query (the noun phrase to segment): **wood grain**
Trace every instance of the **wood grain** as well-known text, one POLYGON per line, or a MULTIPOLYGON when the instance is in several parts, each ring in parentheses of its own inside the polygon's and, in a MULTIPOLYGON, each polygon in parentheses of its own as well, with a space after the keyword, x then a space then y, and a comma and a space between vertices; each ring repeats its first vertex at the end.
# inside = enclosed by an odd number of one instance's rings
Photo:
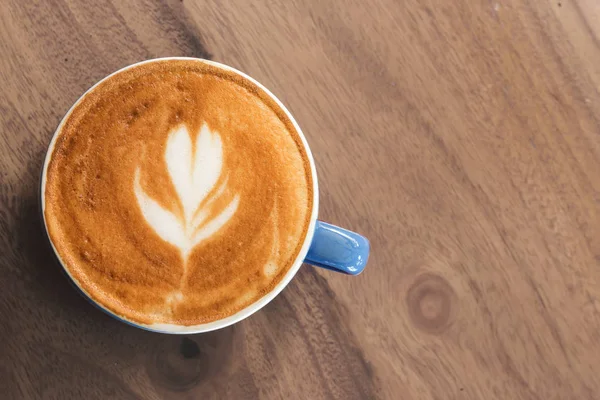
POLYGON ((179 1, 55 0, 41 1, 3 0, 0 9, 0 397, 10 399, 109 399, 213 398, 250 399, 597 399, 600 395, 600 55, 600 3, 594 0, 485 0, 427 1, 409 0, 179 1), (373 254, 366 272, 355 279, 305 267, 282 294, 260 312, 233 327, 209 334, 182 337, 151 334, 124 325, 95 310, 68 285, 46 244, 38 213, 39 173, 45 149, 60 118, 83 91, 105 75, 137 60, 170 55, 208 57, 241 69, 271 88, 293 112, 311 143, 320 178, 322 219, 362 232, 372 240, 373 254))

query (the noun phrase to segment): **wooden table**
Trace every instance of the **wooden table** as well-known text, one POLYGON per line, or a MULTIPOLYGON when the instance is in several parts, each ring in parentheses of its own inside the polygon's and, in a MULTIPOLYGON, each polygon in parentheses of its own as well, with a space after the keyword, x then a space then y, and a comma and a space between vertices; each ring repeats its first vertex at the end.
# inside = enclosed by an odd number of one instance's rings
POLYGON ((600 393, 600 6, 597 0, 312 0, 247 1, 153 0, 39 1, 1 0, 0 15, 0 399, 208 399, 599 399, 600 393), (68 285, 46 244, 38 212, 39 173, 46 147, 61 117, 83 91, 110 72, 139 60, 170 55, 205 57, 238 67, 271 88, 294 113, 314 151, 321 185, 320 218, 362 232, 372 240, 372 257, 365 273, 356 279, 305 266, 285 291, 263 310, 238 325, 214 333, 183 337, 154 334, 128 327, 95 310, 68 285))

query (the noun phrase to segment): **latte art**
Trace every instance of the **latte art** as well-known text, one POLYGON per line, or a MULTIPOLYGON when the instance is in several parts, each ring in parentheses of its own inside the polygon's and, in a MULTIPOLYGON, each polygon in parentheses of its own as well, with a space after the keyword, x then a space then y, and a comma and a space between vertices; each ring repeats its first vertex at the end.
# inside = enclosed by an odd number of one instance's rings
POLYGON ((282 280, 297 258, 308 231, 314 200, 311 165, 300 137, 293 124, 275 100, 254 83, 233 72, 200 61, 184 60, 161 60, 138 65, 107 78, 80 99, 59 127, 48 161, 44 191, 44 217, 49 236, 67 272, 83 291, 101 306, 130 321, 140 324, 198 325, 230 316, 259 300, 282 280))
POLYGON ((221 187, 216 188, 221 173, 222 163, 222 143, 218 134, 210 132, 207 126, 203 125, 196 139, 195 152, 187 128, 183 124, 170 133, 166 146, 165 159, 168 172, 177 193, 181 207, 178 213, 165 209, 143 191, 140 182, 140 169, 136 170, 133 186, 139 206, 146 220, 162 239, 178 248, 186 265, 189 254, 193 247, 219 230, 234 215, 239 203, 239 195, 230 201, 228 205, 214 216, 209 212, 215 198, 222 194, 227 182, 222 182, 221 187))

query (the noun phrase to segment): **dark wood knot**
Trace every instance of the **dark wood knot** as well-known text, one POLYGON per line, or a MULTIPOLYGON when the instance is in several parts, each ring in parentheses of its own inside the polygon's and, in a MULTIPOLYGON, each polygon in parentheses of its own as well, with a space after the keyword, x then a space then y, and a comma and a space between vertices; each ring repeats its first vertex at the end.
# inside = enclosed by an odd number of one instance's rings
POLYGON ((189 338, 185 337, 183 338, 178 338, 179 343, 171 342, 155 353, 151 368, 151 375, 155 383, 174 391, 185 391, 197 385, 206 374, 208 369, 205 361, 205 357, 196 342, 189 338))
POLYGON ((148 373, 154 385, 172 391, 187 391, 202 384, 221 372, 231 361, 234 336, 234 329, 228 328, 222 330, 193 336, 179 337, 175 336, 166 338, 155 351, 148 365, 148 373))
POLYGON ((456 296, 455 292, 446 280, 439 276, 430 273, 426 273, 417 277, 415 281, 408 291, 406 300, 409 314, 414 325, 418 328, 429 333, 436 334, 442 333, 450 326, 453 321, 456 307, 456 296))

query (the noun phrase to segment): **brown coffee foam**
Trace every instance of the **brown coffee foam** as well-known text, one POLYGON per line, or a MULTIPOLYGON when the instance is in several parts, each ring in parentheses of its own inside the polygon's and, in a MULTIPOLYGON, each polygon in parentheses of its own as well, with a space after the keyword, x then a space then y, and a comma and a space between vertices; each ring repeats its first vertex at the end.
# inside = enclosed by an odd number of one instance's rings
POLYGON ((70 274, 93 299, 111 311, 134 322, 194 325, 224 318, 255 302, 280 282, 297 257, 307 232, 313 205, 312 179, 308 157, 293 124, 272 98, 250 81, 236 74, 199 61, 163 60, 140 65, 119 73, 101 83, 83 98, 64 121, 48 166, 45 194, 45 217, 50 237, 70 274), (164 154, 168 133, 182 124, 187 127, 193 140, 204 123, 220 134, 223 145, 223 172, 215 189, 226 180, 228 184, 222 195, 210 204, 210 215, 217 215, 236 194, 240 199, 238 209, 230 221, 214 235, 194 248, 187 261, 188 273, 184 276, 183 260, 178 249, 162 240, 144 219, 133 191, 133 179, 136 168, 140 168, 142 186, 147 194, 176 215, 181 215, 181 204, 167 171, 164 154), (267 277, 263 270, 268 262, 275 262, 277 273, 267 277))

